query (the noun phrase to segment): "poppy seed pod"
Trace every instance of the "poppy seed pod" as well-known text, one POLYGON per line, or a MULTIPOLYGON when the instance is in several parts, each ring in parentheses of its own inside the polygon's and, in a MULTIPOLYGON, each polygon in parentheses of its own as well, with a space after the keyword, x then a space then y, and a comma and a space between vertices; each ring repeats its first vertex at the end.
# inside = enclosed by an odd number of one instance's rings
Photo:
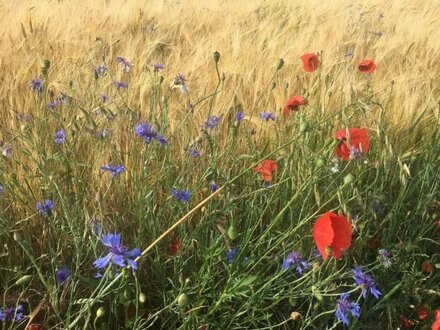
POLYGON ((352 183, 354 179, 354 178, 352 174, 349 174, 345 176, 344 179, 344 185, 347 185, 352 183))
POLYGON ((140 303, 145 303, 147 299, 147 297, 142 291, 139 295, 139 299, 138 297, 140 303))
POLYGON ((282 68, 284 64, 284 60, 281 58, 279 58, 276 64, 276 70, 278 71, 282 68))
POLYGON ((215 51, 213 55, 215 63, 218 63, 220 59, 220 53, 217 51, 215 51))
POLYGON ((237 238, 237 233, 235 227, 236 226, 231 225, 228 229, 227 234, 229 238, 229 239, 234 240, 237 238))

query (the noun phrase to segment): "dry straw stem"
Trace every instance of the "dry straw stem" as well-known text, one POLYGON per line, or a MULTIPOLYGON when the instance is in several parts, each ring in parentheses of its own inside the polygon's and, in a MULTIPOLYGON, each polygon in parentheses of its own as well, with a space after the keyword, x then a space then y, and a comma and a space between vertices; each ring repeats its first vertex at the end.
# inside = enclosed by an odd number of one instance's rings
MULTIPOLYGON (((362 82, 357 74, 352 73, 359 59, 375 58, 379 68, 372 78, 376 90, 388 88, 392 79, 395 83, 392 100, 388 105, 387 113, 401 120, 402 116, 409 120, 418 109, 431 106, 438 100, 439 90, 434 84, 439 73, 440 43, 436 37, 440 12, 438 1, 414 0, 388 1, 322 1, 318 0, 260 1, 200 1, 196 0, 158 1, 48 1, 37 0, 33 1, 1 1, 0 6, 0 23, 2 27, 0 42, 0 80, 0 98, 3 109, 0 114, 1 130, 13 126, 13 111, 33 112, 32 98, 28 97, 28 81, 38 73, 42 58, 52 60, 51 82, 66 86, 68 79, 80 83, 82 75, 90 74, 94 64, 101 64, 103 56, 110 63, 119 54, 132 61, 134 70, 130 84, 137 108, 142 112, 147 111, 149 102, 149 85, 144 68, 154 62, 166 63, 165 78, 170 80, 179 71, 189 77, 189 87, 194 95, 205 95, 215 83, 211 54, 217 49, 221 54, 221 68, 227 78, 224 94, 216 103, 216 109, 229 109, 236 95, 247 112, 257 113, 262 110, 251 108, 272 72, 269 68, 281 56, 286 63, 277 82, 289 82, 289 90, 275 92, 271 98, 271 104, 281 107, 287 95, 297 93, 302 86, 295 77, 304 75, 299 58, 303 53, 323 51, 324 59, 323 74, 331 77, 322 93, 334 92, 344 87, 348 99, 350 86, 357 90, 362 82), (353 51, 354 58, 344 58, 346 51, 353 51)), ((179 121, 185 109, 180 98, 170 98, 170 121, 179 121)), ((74 91, 79 98, 84 93, 78 85, 74 91)), ((330 109, 339 105, 336 100, 328 105, 330 109)))

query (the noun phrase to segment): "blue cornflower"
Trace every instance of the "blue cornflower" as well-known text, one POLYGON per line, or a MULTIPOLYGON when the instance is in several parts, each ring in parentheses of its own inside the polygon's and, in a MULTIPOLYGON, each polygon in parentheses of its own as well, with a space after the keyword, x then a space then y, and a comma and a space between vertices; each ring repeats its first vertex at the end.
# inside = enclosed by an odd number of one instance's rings
POLYGON ((69 279, 71 275, 71 271, 69 269, 65 268, 60 268, 55 271, 55 277, 57 284, 61 286, 62 285, 69 279))
POLYGON ((43 82, 41 78, 34 78, 36 79, 32 79, 29 85, 29 89, 38 93, 41 93, 43 89, 43 82))
POLYGON ((0 198, 4 193, 4 188, 0 183, 0 198))
POLYGON ((15 309, 15 307, 4 308, 0 308, 0 321, 4 322, 8 321, 12 322, 16 322, 20 321, 23 317, 23 307, 22 305, 18 305, 15 309))
POLYGON ((128 86, 128 84, 123 82, 114 80, 113 83, 118 90, 121 89, 126 89, 128 86))
POLYGON ((120 64, 122 71, 129 73, 131 70, 132 64, 129 62, 124 58, 120 56, 117 56, 116 58, 116 62, 120 64))
POLYGON ((125 171, 125 167, 122 165, 103 165, 102 167, 101 165, 101 170, 110 172, 112 178, 113 177, 114 177, 120 173, 124 171, 125 171))
POLYGON ((137 270, 137 263, 134 259, 141 255, 141 251, 136 248, 129 251, 127 247, 121 245, 121 235, 116 233, 112 234, 110 233, 100 238, 101 243, 108 248, 108 254, 94 261, 93 265, 99 269, 104 268, 110 263, 111 263, 123 268, 123 267, 130 266, 133 270, 137 270))
POLYGON ((108 96, 104 94, 100 94, 99 99, 102 103, 106 103, 107 102, 109 98, 108 96))
POLYGON ((65 142, 66 136, 66 132, 65 134, 64 130, 59 130, 55 132, 54 137, 54 142, 58 144, 65 142))
POLYGON ((188 203, 190 198, 190 192, 185 190, 180 190, 172 189, 171 191, 171 195, 177 199, 179 201, 184 203, 188 203))
POLYGON ((245 114, 244 113, 240 111, 241 112, 237 112, 235 116, 235 120, 236 122, 240 122, 245 118, 245 114))
POLYGON ((342 293, 337 301, 336 308, 336 313, 335 313, 337 320, 341 322, 345 325, 349 325, 348 312, 349 314, 350 312, 353 317, 359 317, 360 315, 360 309, 359 305, 355 302, 347 300, 349 299, 349 294, 347 293, 342 293))
POLYGON ((218 185, 214 182, 211 182, 209 186, 211 191, 214 192, 218 189, 218 185))
POLYGON ((154 73, 155 72, 159 72, 159 71, 164 69, 164 65, 159 63, 156 63, 152 65, 154 73))
POLYGON ((356 285, 361 287, 362 289, 362 294, 363 298, 366 298, 368 291, 369 290, 372 295, 378 300, 381 294, 378 290, 377 290, 374 279, 369 275, 363 272, 362 268, 358 266, 353 269, 352 270, 353 278, 355 281, 356 285))
POLYGON ((47 199, 42 203, 38 202, 37 201, 35 205, 37 210, 40 215, 46 217, 46 216, 50 216, 54 207, 54 202, 48 199, 47 199))
POLYGON ((108 67, 104 65, 98 65, 100 66, 96 66, 94 69, 95 78, 103 77, 107 72, 108 71, 108 67))
POLYGON ((233 247, 229 249, 226 254, 226 258, 227 262, 231 263, 233 261, 236 256, 238 252, 238 248, 237 247, 233 247))
POLYGON ((379 261, 384 268, 389 268, 391 265, 391 255, 387 250, 383 249, 379 249, 378 253, 378 257, 379 261))
POLYGON ((176 75, 175 80, 175 84, 180 85, 185 85, 186 83, 186 79, 183 74, 180 73, 176 75))
POLYGON ((199 151, 194 148, 191 148, 189 147, 185 149, 187 153, 191 155, 192 157, 196 158, 200 158, 201 156, 199 152, 199 151))
POLYGON ((259 116, 261 120, 269 121, 270 120, 275 121, 276 119, 276 118, 275 114, 268 112, 260 112, 259 116))
POLYGON ((161 135, 160 135, 155 131, 154 130, 150 124, 146 123, 142 123, 137 125, 134 127, 135 134, 143 139, 146 144, 150 143, 153 138, 157 140, 159 143, 163 145, 167 143, 166 139, 161 135))
POLYGON ((290 268, 292 264, 296 269, 297 274, 302 274, 303 270, 310 268, 310 263, 306 261, 303 260, 299 253, 298 253, 294 251, 290 253, 289 253, 282 263, 282 270, 286 270, 290 268))
POLYGON ((202 125, 203 128, 208 129, 214 129, 217 124, 218 124, 221 119, 221 116, 210 116, 206 122, 202 125))
POLYGON ((59 104, 59 102, 55 100, 50 102, 47 105, 48 108, 52 110, 56 108, 59 104))

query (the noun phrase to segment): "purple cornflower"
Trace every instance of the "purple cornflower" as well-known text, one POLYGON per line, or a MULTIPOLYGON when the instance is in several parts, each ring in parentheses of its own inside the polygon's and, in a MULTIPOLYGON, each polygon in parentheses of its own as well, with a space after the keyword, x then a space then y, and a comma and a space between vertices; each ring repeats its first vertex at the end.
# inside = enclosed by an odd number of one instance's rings
POLYGON ((52 101, 47 104, 47 106, 50 110, 54 110, 59 104, 59 102, 55 100, 52 101))
POLYGON ((35 205, 37 210, 40 215, 44 217, 52 215, 52 211, 54 207, 54 202, 48 199, 47 199, 42 203, 38 202, 37 201, 35 205))
POLYGON ((235 116, 235 120, 236 122, 240 122, 245 118, 245 114, 244 113, 240 111, 241 112, 237 112, 235 116))
POLYGON ((65 142, 66 136, 64 130, 59 130, 55 132, 54 137, 54 142, 58 144, 65 142))
POLYGON ((186 84, 186 80, 183 74, 179 73, 180 74, 177 74, 171 86, 172 87, 178 86, 182 94, 188 94, 188 89, 186 84))
POLYGON ((346 52, 345 57, 349 57, 352 58, 354 56, 354 52, 351 50, 350 50, 346 52))
POLYGON ((108 96, 104 94, 100 94, 99 99, 102 103, 106 103, 107 102, 109 98, 108 96))
POLYGON ((99 139, 105 139, 111 135, 111 132, 107 129, 104 128, 104 129, 96 131, 95 133, 95 137, 99 139))
POLYGON ((191 155, 194 158, 200 158, 201 156, 199 152, 199 151, 194 148, 191 148, 189 147, 185 149, 187 153, 191 155))
POLYGON ((172 189, 171 191, 171 195, 177 199, 179 201, 184 203, 188 203, 190 198, 190 192, 185 190, 180 190, 172 189))
POLYGON ((131 70, 132 64, 125 59, 124 57, 118 56, 116 58, 116 62, 120 64, 122 71, 129 73, 131 70))
POLYGON ((349 324, 348 313, 349 313, 354 317, 359 317, 360 315, 360 309, 359 305, 355 302, 347 300, 349 299, 349 294, 347 293, 342 293, 337 301, 336 308, 336 312, 335 314, 338 321, 344 323, 342 324, 347 325, 349 324))
POLYGON ((154 73, 155 72, 159 72, 159 71, 164 69, 164 65, 159 63, 156 63, 152 65, 154 73))
POLYGON ((118 90, 121 89, 126 89, 128 86, 128 84, 123 82, 114 80, 113 83, 118 90))
POLYGON ((372 205, 374 212, 378 215, 379 215, 383 214, 384 210, 383 206, 380 200, 376 199, 373 203, 372 205))
POLYGON ((358 148, 352 147, 350 147, 350 152, 349 150, 350 158, 355 159, 361 159, 363 155, 362 151, 358 148))
POLYGON ((299 253, 298 253, 294 251, 290 253, 289 253, 282 263, 282 270, 286 270, 290 268, 292 264, 296 269, 297 274, 302 274, 303 270, 310 268, 310 263, 306 261, 303 260, 299 253))
POLYGON ((61 286, 62 285, 70 278, 71 274, 70 270, 66 268, 60 268, 55 271, 55 277, 57 284, 61 286))
POLYGON ((102 225, 100 220, 95 218, 94 218, 90 221, 91 229, 92 233, 97 236, 100 237, 102 233, 102 225))
POLYGON ((0 308, 0 321, 3 322, 9 321, 12 322, 16 322, 20 321, 23 317, 23 309, 22 305, 18 305, 17 307, 0 308))
POLYGON ((366 298, 368 291, 369 290, 372 295, 378 300, 381 294, 378 290, 377 290, 374 279, 369 275, 363 272, 362 268, 358 266, 353 269, 352 270, 353 278, 355 281, 356 285, 361 287, 362 289, 362 294, 363 298, 366 298))
POLYGON ((214 129, 217 124, 218 124, 221 119, 221 115, 219 116, 212 115, 214 116, 210 116, 206 122, 202 125, 202 128, 207 129, 214 129))
POLYGON ((106 171, 110 172, 112 178, 124 171, 125 171, 125 167, 122 165, 104 165, 100 167, 102 171, 106 171))
POLYGON ((211 182, 209 186, 211 191, 214 192, 218 189, 218 185, 214 182, 211 182))
POLYGON ((32 79, 29 85, 29 89, 38 93, 41 93, 43 89, 43 82, 41 78, 35 78, 33 79, 32 79))
POLYGON ((163 145, 167 143, 166 139, 161 135, 160 135, 156 132, 154 130, 150 124, 146 123, 142 123, 137 125, 134 127, 135 134, 143 139, 146 144, 150 143, 153 138, 157 140, 159 143, 163 145))
POLYGON ((8 158, 12 157, 13 149, 12 150, 12 145, 10 144, 6 144, 2 146, 2 152, 3 156, 8 157, 8 158))
POLYGON ((389 268, 391 265, 391 255, 387 250, 383 249, 379 249, 378 254, 378 258, 381 265, 385 268, 389 268))
POLYGON ((134 270, 138 269, 137 268, 137 263, 134 259, 141 255, 141 251, 136 248, 129 251, 127 247, 121 245, 121 235, 116 233, 104 235, 100 239, 101 243, 108 248, 108 253, 106 256, 96 259, 93 264, 97 269, 105 268, 109 263, 114 264, 122 268, 129 266, 134 270))
POLYGON ((268 112, 260 112, 259 116, 261 120, 269 121, 270 120, 275 121, 276 119, 276 118, 275 114, 268 112))
POLYGON ((238 252, 238 248, 237 247, 233 247, 229 249, 226 254, 226 259, 228 263, 231 263, 234 259, 236 256, 238 252))
POLYGON ((99 77, 103 77, 107 72, 108 71, 108 67, 104 65, 98 65, 100 66, 96 66, 94 69, 95 78, 98 79, 99 77))

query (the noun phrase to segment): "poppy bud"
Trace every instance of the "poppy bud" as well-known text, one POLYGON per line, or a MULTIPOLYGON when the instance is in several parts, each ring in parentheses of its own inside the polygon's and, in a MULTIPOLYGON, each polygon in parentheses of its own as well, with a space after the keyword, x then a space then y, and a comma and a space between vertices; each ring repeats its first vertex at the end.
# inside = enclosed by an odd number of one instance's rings
POLYGON ((100 307, 96 312, 96 319, 103 317, 105 315, 105 311, 104 307, 100 307))
POLYGON ((325 164, 324 160, 321 158, 319 158, 316 162, 316 167, 318 168, 322 168, 325 164))
POLYGON ((352 183, 354 179, 354 178, 352 174, 349 174, 345 176, 344 179, 344 185, 347 185, 352 183))
POLYGON ((185 293, 181 293, 183 294, 179 295, 177 302, 178 302, 178 306, 183 309, 184 308, 186 307, 188 303, 188 299, 186 294, 185 293))
POLYGON ((28 283, 29 283, 33 276, 31 275, 25 275, 23 276, 15 282, 15 285, 19 285, 18 286, 27 284, 28 283))
POLYGON ((21 241, 21 239, 20 235, 16 232, 14 232, 13 237, 14 240, 17 241, 21 241))
POLYGON ((316 286, 312 286, 311 289, 313 294, 318 301, 322 301, 323 299, 323 298, 319 290, 316 286))
POLYGON ((50 63, 51 63, 49 60, 45 59, 42 64, 41 71, 42 75, 46 76, 50 67, 50 63))
POLYGON ((220 53, 217 51, 215 51, 213 55, 215 63, 218 63, 220 59, 220 53))
POLYGON ((237 233, 235 228, 232 224, 228 229, 227 233, 228 237, 232 240, 235 240, 237 237, 237 233))
POLYGON ((301 133, 303 133, 307 131, 308 130, 308 126, 307 123, 301 123, 301 124, 299 129, 301 133))
POLYGON ((276 69, 277 71, 281 69, 282 68, 284 64, 284 60, 281 58, 279 58, 276 65, 276 69))
POLYGON ((142 291, 139 295, 139 302, 143 304, 144 303, 146 302, 147 298, 147 297, 142 291))

